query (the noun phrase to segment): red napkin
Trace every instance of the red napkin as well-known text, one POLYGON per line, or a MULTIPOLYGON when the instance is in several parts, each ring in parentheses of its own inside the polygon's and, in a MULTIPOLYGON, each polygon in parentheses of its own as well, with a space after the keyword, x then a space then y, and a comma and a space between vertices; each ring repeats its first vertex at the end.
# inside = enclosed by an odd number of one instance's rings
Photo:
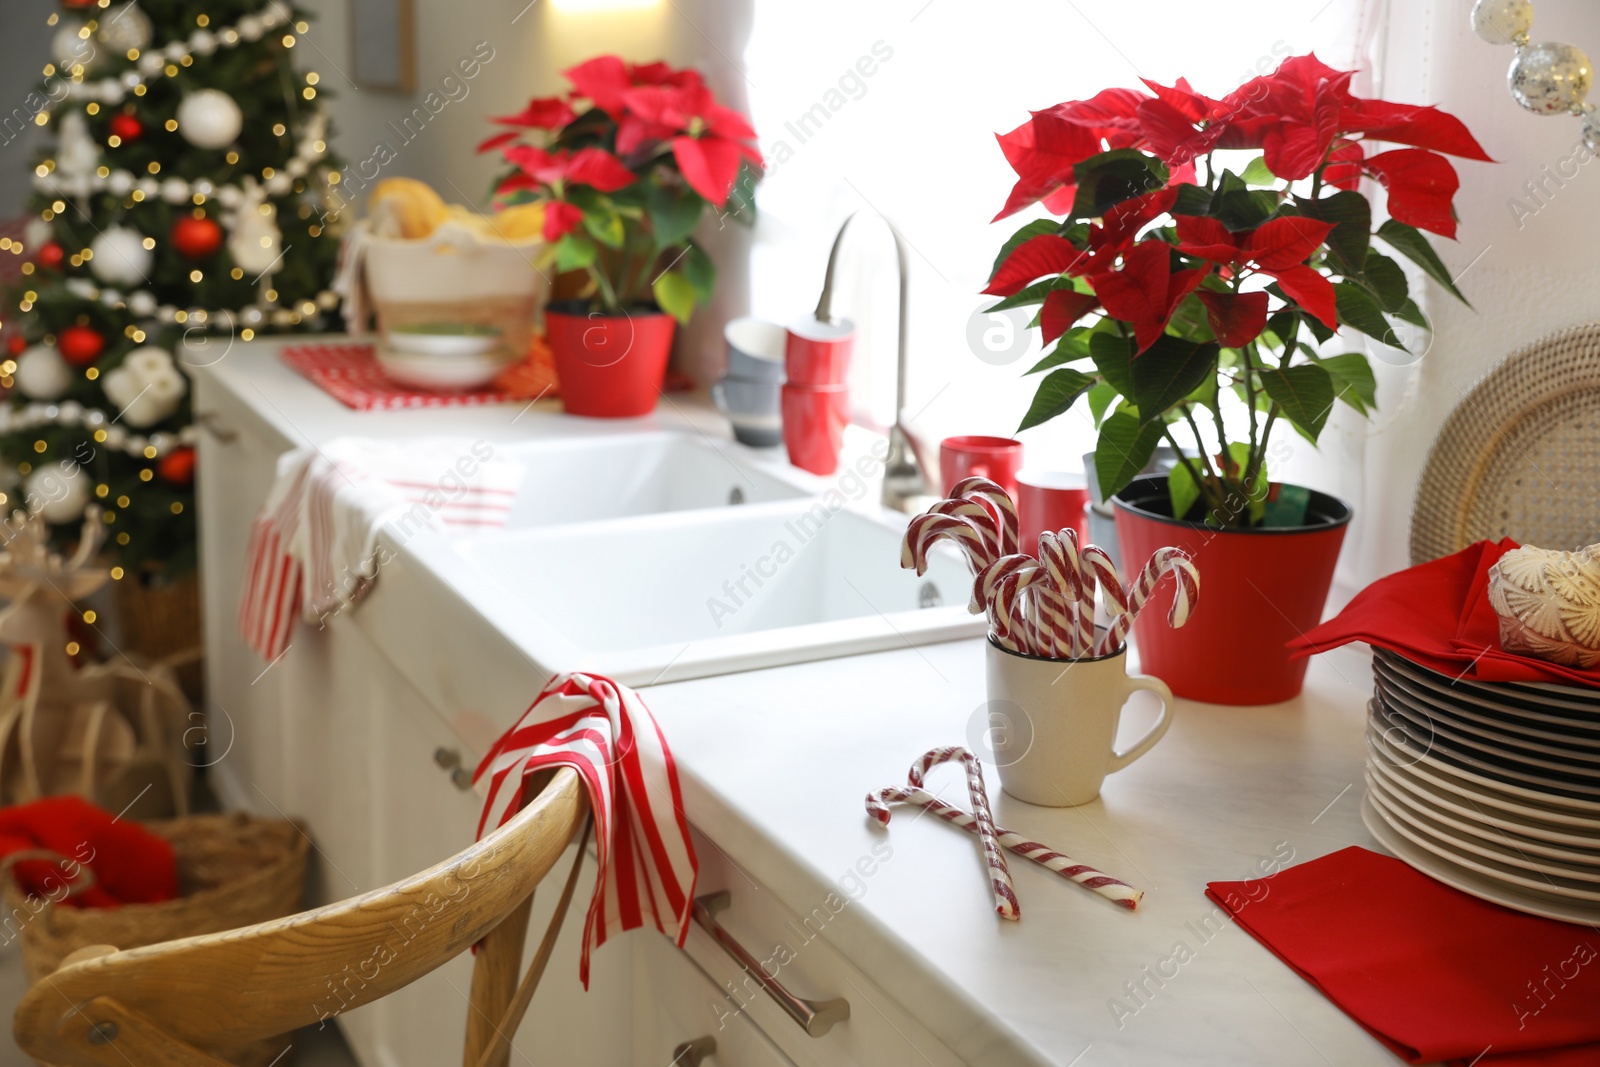
POLYGON ((1521 546, 1508 538, 1497 543, 1482 540, 1459 552, 1382 578, 1362 590, 1338 615, 1288 642, 1288 648, 1306 656, 1357 641, 1392 651, 1443 675, 1492 682, 1544 682, 1600 688, 1600 668, 1581 670, 1501 650, 1498 620, 1487 598, 1487 571, 1505 553, 1521 546))
POLYGON ((1441 1060, 1490 1067, 1573 1067, 1600 1063, 1600 935, 1595 928, 1524 915, 1444 886, 1398 860, 1352 846, 1260 880, 1210 883, 1206 892, 1233 915, 1238 924, 1408 1063, 1429 1063, 1441 1060))
POLYGON ((124 904, 160 902, 178 897, 179 887, 172 845, 133 822, 120 821, 107 812, 75 796, 60 796, 0 809, 0 858, 19 852, 46 850, 66 860, 43 859, 19 861, 11 871, 18 886, 29 896, 85 907, 113 907, 124 904), (65 898, 68 884, 84 881, 72 864, 90 869, 94 884, 65 898))

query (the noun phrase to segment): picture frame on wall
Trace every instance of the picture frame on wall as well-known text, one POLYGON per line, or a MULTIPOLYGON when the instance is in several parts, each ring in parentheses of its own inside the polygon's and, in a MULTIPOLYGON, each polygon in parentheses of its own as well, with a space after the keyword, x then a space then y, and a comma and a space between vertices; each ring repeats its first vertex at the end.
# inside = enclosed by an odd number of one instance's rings
POLYGON ((351 49, 354 81, 360 88, 396 92, 411 92, 414 87, 415 26, 413 0, 351 0, 351 49))

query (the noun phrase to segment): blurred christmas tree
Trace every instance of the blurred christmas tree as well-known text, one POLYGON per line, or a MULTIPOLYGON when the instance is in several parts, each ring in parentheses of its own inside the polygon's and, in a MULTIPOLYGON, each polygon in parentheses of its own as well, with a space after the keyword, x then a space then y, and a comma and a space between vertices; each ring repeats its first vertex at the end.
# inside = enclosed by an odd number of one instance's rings
POLYGON ((0 374, 0 466, 10 476, 0 511, 26 506, 69 538, 87 502, 98 500, 122 564, 131 569, 154 561, 171 575, 191 569, 195 560, 194 442, 187 369, 224 359, 232 344, 266 331, 331 328, 338 301, 328 289, 338 250, 329 206, 338 176, 316 74, 294 70, 295 46, 308 29, 301 13, 279 0, 141 0, 120 4, 64 1, 43 82, 25 107, 38 125, 54 127, 55 143, 37 162, 21 289, 0 374))

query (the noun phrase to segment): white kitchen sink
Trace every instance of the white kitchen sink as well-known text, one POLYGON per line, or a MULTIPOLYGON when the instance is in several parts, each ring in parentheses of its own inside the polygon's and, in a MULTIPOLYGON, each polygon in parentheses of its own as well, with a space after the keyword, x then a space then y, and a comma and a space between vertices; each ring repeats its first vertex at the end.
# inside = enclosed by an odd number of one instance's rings
POLYGON ((496 457, 520 461, 526 469, 509 522, 511 529, 796 498, 805 491, 763 469, 750 451, 726 441, 716 442, 689 432, 650 432, 615 436, 539 440, 496 445, 496 457))
POLYGON ((809 499, 497 531, 458 539, 452 548, 480 578, 471 584, 500 603, 476 605, 512 627, 525 651, 546 671, 593 670, 635 686, 980 635, 984 624, 965 610, 972 579, 959 555, 935 551, 925 577, 899 568, 902 523, 809 499))

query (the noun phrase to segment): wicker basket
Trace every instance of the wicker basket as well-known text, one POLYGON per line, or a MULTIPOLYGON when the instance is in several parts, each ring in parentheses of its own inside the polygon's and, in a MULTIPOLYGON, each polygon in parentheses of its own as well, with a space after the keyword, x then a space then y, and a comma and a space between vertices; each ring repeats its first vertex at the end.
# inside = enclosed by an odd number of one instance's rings
MULTIPOLYGON (((301 905, 309 841, 294 822, 241 815, 205 815, 145 823, 145 828, 171 842, 176 856, 181 896, 174 901, 100 909, 62 907, 25 899, 10 876, 2 880, 8 926, 20 926, 24 966, 31 982, 53 972, 63 958, 77 949, 96 944, 128 949, 174 939, 234 929, 295 913, 301 905)), ((288 1037, 268 1039, 231 1056, 242 1067, 269 1063, 284 1050, 288 1037)))

